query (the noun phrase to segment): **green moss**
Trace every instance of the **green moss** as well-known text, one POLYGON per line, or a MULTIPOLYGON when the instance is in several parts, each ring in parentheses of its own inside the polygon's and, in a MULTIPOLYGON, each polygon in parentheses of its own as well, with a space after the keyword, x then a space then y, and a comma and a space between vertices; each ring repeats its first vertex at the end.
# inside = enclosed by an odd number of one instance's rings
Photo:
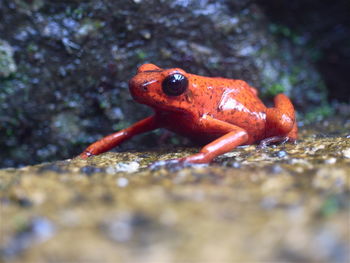
POLYGON ((6 135, 9 137, 13 135, 13 130, 11 129, 6 129, 6 135))
POLYGON ((292 33, 292 31, 286 26, 279 24, 271 24, 269 27, 270 32, 274 34, 282 35, 286 37, 290 37, 292 33))
POLYGON ((23 12, 27 13, 31 11, 37 11, 44 6, 45 2, 42 0, 33 0, 29 1, 21 0, 14 0, 17 6, 17 8, 23 12))
POLYGON ((318 107, 317 107, 310 111, 305 114, 304 118, 306 121, 311 123, 312 122, 321 120, 334 114, 334 109, 327 103, 325 103, 318 107))
POLYGON ((321 214, 324 216, 330 216, 338 212, 339 208, 339 203, 337 199, 337 198, 332 196, 332 197, 329 198, 325 200, 321 208, 321 214))
POLYGON ((27 50, 29 53, 33 53, 37 51, 38 51, 39 48, 38 45, 37 45, 34 43, 29 43, 27 46, 27 50))
POLYGON ((273 34, 277 36, 281 36, 287 38, 293 42, 295 44, 301 45, 305 42, 302 37, 299 36, 296 32, 292 30, 288 27, 284 25, 280 24, 270 24, 269 27, 269 31, 273 34))
POLYGON ((279 83, 274 83, 276 84, 272 84, 271 86, 267 88, 263 95, 264 96, 274 96, 280 93, 281 93, 285 92, 285 88, 279 83))
POLYGON ((71 6, 67 6, 67 8, 65 10, 65 14, 67 17, 71 17, 71 18, 79 20, 83 18, 84 17, 86 12, 85 13, 84 5, 75 8, 71 6))
POLYGON ((147 53, 146 52, 142 50, 138 50, 136 53, 137 57, 139 60, 143 60, 147 57, 147 53))
POLYGON ((126 128, 130 126, 131 124, 130 122, 124 121, 120 120, 122 121, 117 122, 119 123, 113 124, 113 130, 118 131, 126 128))
POLYGON ((76 18, 77 19, 81 19, 84 15, 84 9, 82 8, 76 8, 78 9, 74 9, 72 13, 72 17, 76 18))

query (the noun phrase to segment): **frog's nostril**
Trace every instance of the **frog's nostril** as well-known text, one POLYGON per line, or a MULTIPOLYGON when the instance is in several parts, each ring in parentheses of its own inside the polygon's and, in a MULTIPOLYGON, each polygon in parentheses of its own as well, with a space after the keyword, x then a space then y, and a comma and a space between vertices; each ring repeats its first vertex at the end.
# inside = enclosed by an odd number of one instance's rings
POLYGON ((149 84, 150 85, 153 83, 157 82, 157 80, 148 80, 144 82, 141 84, 141 89, 144 91, 148 91, 149 84))

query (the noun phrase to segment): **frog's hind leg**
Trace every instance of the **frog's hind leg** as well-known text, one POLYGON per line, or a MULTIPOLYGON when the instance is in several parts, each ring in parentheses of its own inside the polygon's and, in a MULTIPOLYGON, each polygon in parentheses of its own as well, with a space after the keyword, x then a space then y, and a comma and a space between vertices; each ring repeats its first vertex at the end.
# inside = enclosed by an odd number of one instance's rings
POLYGON ((259 94, 258 90, 256 88, 250 87, 249 86, 250 90, 254 93, 254 95, 258 96, 259 94))
POLYGON ((286 137, 287 137, 289 142, 295 142, 297 140, 298 136, 298 131, 297 122, 295 119, 294 124, 292 130, 288 133, 286 137))
POLYGON ((279 94, 274 98, 275 107, 267 108, 266 115, 266 138, 274 136, 285 136, 289 134, 293 129, 295 125, 295 113, 294 108, 291 102, 288 97, 283 94, 279 94))
POLYGON ((293 142, 296 141, 298 132, 297 123, 296 123, 294 107, 288 97, 283 94, 279 94, 274 98, 275 107, 267 109, 266 114, 266 130, 265 139, 261 141, 259 146, 263 147, 272 143, 281 143, 289 141, 293 142))

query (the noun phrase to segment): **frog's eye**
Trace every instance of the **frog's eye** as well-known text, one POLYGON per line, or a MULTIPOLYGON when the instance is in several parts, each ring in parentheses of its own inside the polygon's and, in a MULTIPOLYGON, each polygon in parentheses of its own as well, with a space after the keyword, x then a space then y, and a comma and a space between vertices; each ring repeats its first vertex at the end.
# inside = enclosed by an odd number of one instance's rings
POLYGON ((168 76, 163 80, 162 85, 162 89, 165 94, 169 96, 178 96, 184 93, 186 90, 188 86, 188 79, 183 75, 179 73, 175 73, 173 74, 168 76))

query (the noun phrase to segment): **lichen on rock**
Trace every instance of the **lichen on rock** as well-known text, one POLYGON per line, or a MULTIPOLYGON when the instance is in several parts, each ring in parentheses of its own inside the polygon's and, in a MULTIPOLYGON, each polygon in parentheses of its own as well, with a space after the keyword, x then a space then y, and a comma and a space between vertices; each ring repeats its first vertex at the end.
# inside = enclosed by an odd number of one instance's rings
POLYGON ((0 39, 0 78, 6 78, 10 76, 12 74, 16 72, 17 68, 16 64, 13 57, 14 53, 13 49, 8 42, 0 39))

